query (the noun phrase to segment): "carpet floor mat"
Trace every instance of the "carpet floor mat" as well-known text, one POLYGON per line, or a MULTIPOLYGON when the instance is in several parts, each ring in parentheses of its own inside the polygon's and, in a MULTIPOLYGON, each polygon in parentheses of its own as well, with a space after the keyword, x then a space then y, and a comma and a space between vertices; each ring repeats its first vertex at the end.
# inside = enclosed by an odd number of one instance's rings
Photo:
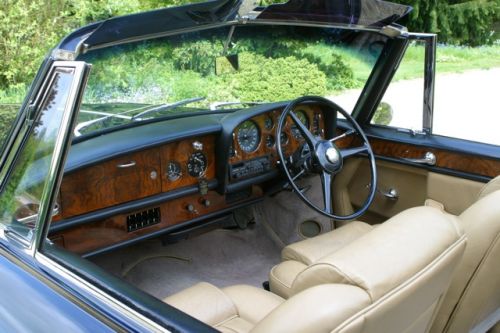
POLYGON ((258 224, 254 224, 243 230, 233 230, 219 229, 169 245, 163 246, 158 239, 143 242, 89 259, 107 271, 124 279, 132 284, 158 298, 162 299, 202 281, 208 282, 220 287, 241 284, 247 284, 262 288, 262 282, 268 280, 268 275, 271 268, 280 261, 280 249, 268 235, 264 227, 258 224))

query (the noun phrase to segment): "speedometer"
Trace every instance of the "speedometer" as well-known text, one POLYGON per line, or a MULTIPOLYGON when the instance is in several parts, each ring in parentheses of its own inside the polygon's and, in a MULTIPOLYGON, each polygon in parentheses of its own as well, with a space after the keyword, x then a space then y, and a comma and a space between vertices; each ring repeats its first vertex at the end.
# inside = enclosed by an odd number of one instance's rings
POLYGON ((250 120, 246 121, 239 126, 237 130, 237 140, 240 147, 244 152, 249 153, 255 151, 258 147, 260 140, 260 134, 259 129, 256 123, 250 120))

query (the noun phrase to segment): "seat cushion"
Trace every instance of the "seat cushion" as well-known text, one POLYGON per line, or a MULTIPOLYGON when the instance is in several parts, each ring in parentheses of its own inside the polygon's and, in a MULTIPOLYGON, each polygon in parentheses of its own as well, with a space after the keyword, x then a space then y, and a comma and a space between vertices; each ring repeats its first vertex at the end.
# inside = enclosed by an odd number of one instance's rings
POLYGON ((220 289, 206 282, 201 282, 176 294, 164 299, 166 303, 223 332, 248 332, 259 322, 274 309, 284 301, 284 299, 265 290, 250 286, 240 285, 220 289))
POLYGON ((333 231, 289 245, 282 250, 282 261, 293 260, 309 265, 317 260, 342 248, 349 243, 367 233, 374 228, 368 224, 363 222, 354 221, 342 227, 333 231))

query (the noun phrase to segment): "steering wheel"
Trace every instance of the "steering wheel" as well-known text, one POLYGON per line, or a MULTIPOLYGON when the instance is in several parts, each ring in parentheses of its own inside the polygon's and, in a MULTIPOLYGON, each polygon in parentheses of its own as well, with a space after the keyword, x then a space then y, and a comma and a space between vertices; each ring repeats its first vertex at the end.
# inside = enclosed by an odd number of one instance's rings
POLYGON ((375 157, 368 140, 362 129, 350 114, 333 102, 325 98, 316 96, 305 96, 297 99, 289 103, 282 113, 279 119, 276 136, 277 140, 277 151, 281 164, 290 184, 295 192, 304 203, 324 216, 337 220, 352 220, 364 214, 372 202, 376 191, 377 177, 375 157), (332 185, 335 175, 342 171, 344 159, 355 156, 360 154, 367 154, 370 162, 371 180, 369 186, 369 194, 362 207, 352 214, 345 216, 333 215, 332 202, 332 185), (341 135, 330 139, 323 139, 312 134, 293 111, 296 107, 305 102, 319 102, 327 107, 328 112, 340 112, 354 128, 341 135), (281 139, 284 125, 288 116, 289 116, 305 140, 306 144, 302 146, 297 156, 293 155, 290 161, 284 157, 281 139), (296 184, 296 179, 306 173, 315 173, 320 175, 322 183, 324 209, 320 208, 308 199, 296 184), (336 146, 335 142, 352 134, 357 134, 364 143, 358 147, 341 149, 336 146), (289 169, 291 163, 297 170, 294 177, 289 169))

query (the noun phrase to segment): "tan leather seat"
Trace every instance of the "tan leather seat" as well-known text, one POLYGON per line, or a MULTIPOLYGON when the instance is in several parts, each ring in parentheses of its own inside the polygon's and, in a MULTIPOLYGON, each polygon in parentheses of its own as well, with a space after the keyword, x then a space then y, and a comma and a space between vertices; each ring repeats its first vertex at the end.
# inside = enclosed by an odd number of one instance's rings
MULTIPOLYGON (((458 222, 468 238, 468 246, 441 306, 432 327, 431 332, 467 332, 471 331, 484 332, 500 320, 500 259, 500 202, 500 177, 496 177, 480 190, 477 201, 458 217, 458 222)), ((372 228, 368 225, 361 222, 355 222, 323 235, 287 246, 281 254, 284 262, 272 269, 270 276, 271 290, 284 297, 288 297, 296 292, 292 287, 299 274, 308 266, 315 262, 321 261, 321 256, 327 256, 340 250, 347 244, 362 236, 372 228)))
POLYGON ((167 298, 164 301, 169 304, 199 320, 217 329, 222 332, 248 332, 269 313, 284 301, 282 298, 262 289, 244 285, 236 286, 220 289, 206 282, 195 284, 194 286, 167 298))
POLYGON ((314 264, 309 278, 301 282, 294 295, 287 300, 257 288, 246 286, 237 286, 221 289, 203 283, 167 298, 165 302, 224 332, 389 332, 426 332, 450 281, 453 272, 465 249, 465 238, 455 222, 456 218, 445 214, 434 208, 424 207, 402 215, 350 242, 330 256, 314 264))

